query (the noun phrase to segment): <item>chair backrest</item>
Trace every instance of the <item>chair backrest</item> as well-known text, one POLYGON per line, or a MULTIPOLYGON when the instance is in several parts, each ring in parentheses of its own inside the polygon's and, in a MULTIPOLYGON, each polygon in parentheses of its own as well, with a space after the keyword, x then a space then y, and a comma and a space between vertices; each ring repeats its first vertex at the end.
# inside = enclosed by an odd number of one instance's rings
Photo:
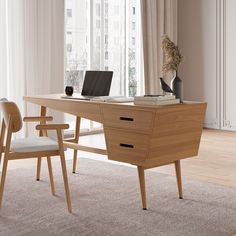
POLYGON ((10 116, 11 118, 12 132, 15 133, 22 129, 22 119, 21 114, 17 106, 14 102, 4 101, 0 101, 0 110, 2 114, 4 121, 5 124, 7 129, 9 128, 10 122, 10 116))
POLYGON ((1 98, 0 101, 8 101, 8 99, 6 98, 1 98))

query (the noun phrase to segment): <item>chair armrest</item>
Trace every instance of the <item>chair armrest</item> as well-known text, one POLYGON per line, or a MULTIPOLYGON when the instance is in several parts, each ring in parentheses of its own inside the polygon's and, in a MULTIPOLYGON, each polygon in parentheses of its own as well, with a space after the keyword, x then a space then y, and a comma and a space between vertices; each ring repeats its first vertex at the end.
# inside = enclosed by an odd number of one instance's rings
POLYGON ((64 129, 68 129, 69 127, 69 125, 67 124, 46 124, 42 125, 38 125, 36 126, 36 130, 53 130, 64 129))
MULTIPOLYGON (((2 146, 2 150, 1 150, 3 154, 5 151, 6 147, 4 146, 2 146)), ((0 154, 1 156, 1 152, 0 154)), ((1 161, 0 160, 0 162, 1 162, 1 161)))
POLYGON ((51 116, 41 116, 37 117, 24 117, 23 120, 25 122, 39 122, 48 121, 52 121, 53 119, 53 117, 51 116))

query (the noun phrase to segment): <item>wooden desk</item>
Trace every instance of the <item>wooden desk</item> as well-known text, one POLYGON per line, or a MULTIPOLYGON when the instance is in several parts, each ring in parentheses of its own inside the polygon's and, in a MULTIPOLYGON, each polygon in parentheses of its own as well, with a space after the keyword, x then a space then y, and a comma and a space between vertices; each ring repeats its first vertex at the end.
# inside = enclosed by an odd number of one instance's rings
MULTIPOLYGON (((74 139, 69 142, 64 142, 64 145, 70 148, 81 150, 94 152, 108 155, 108 159, 132 164, 137 166, 139 178, 142 202, 143 209, 147 209, 145 187, 145 178, 144 171, 145 169, 157 167, 163 165, 174 163, 175 167, 179 194, 179 198, 182 198, 182 188, 181 179, 180 160, 198 155, 198 151, 199 147, 206 107, 206 103, 188 102, 182 104, 161 106, 138 106, 131 103, 111 103, 84 101, 66 99, 62 99, 60 94, 48 95, 29 97, 24 97, 25 101, 36 104, 41 105, 41 115, 46 115, 46 107, 102 123, 104 128, 107 151, 94 148, 89 148, 76 144, 74 139)), ((79 124, 76 128, 79 129, 79 124)))

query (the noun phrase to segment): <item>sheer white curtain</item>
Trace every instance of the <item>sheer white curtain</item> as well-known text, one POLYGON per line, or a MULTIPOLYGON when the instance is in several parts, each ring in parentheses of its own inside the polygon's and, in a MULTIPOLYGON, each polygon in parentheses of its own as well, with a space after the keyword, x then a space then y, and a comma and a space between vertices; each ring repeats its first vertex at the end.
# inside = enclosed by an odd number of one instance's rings
MULTIPOLYGON (((5 97, 16 102, 24 115, 38 115, 39 107, 24 103, 22 97, 25 95, 32 95, 52 93, 62 93, 64 85, 64 0, 0 0, 0 47, 1 51, 0 56, 0 97, 5 97)), ((62 120, 63 116, 59 114, 53 113, 57 121, 62 120)))
POLYGON ((25 86, 24 66, 24 35, 23 31, 24 19, 23 4, 21 4, 21 1, 1 0, 0 7, 0 16, 1 20, 0 27, 1 34, 0 35, 0 59, 0 90, 1 94, 0 97, 6 97, 11 100, 17 101, 18 105, 23 109, 23 104, 22 97, 25 86))
MULTIPOLYGON (((63 92, 64 84, 64 0, 25 0, 25 11, 26 9, 25 18, 25 41, 27 45, 26 56, 27 60, 26 67, 26 89, 25 93, 28 95, 40 94, 61 93, 63 92)), ((27 114, 29 115, 38 114, 38 109, 39 108, 27 103, 27 114)), ((50 111, 54 118, 54 122, 62 122, 64 117, 63 114, 54 111, 50 111)))
POLYGON ((8 86, 4 83, 6 83, 7 75, 7 50, 6 43, 7 45, 6 31, 7 27, 6 26, 6 1, 2 1, 2 0, 0 2, 0 43, 0 84, 0 98, 6 96, 6 86, 8 86))

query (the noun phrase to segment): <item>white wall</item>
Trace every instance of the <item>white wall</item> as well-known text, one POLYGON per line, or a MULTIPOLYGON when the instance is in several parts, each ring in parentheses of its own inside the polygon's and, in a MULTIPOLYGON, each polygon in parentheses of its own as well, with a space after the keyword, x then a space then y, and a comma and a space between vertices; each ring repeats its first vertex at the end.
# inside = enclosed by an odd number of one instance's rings
POLYGON ((222 8, 222 14, 224 18, 223 25, 224 33, 223 31, 222 48, 222 72, 223 70, 222 77, 222 117, 223 121, 222 126, 224 129, 231 130, 236 130, 236 72, 236 16, 235 12, 236 8, 236 0, 224 0, 222 8))
POLYGON ((236 31, 234 25, 236 21, 235 8, 236 10, 236 0, 179 0, 178 13, 178 44, 184 56, 184 61, 180 69, 180 75, 184 83, 184 96, 185 100, 207 101, 208 105, 205 122, 206 127, 232 130, 236 130, 236 109, 234 104, 236 100, 236 77, 234 71, 236 64, 235 56, 236 52, 236 31))

